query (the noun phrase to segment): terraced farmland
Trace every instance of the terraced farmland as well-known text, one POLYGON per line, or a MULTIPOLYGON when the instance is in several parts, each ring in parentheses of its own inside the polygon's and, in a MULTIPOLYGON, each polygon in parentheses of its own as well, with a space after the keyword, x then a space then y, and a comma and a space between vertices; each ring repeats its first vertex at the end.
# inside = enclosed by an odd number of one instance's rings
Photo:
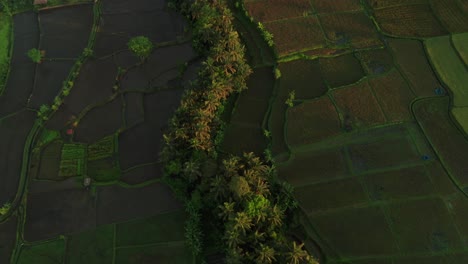
MULTIPOLYGON (((271 132, 270 146, 280 178, 295 186, 295 195, 305 216, 302 221, 312 242, 305 246, 318 256, 322 256, 321 263, 462 263, 468 256, 466 225, 460 221, 466 216, 462 211, 468 203, 465 185, 468 142, 466 135, 467 116, 464 95, 468 88, 466 61, 467 10, 459 8, 464 1, 328 1, 312 0, 309 5, 300 2, 289 12, 281 13, 282 1, 245 1, 244 6, 248 16, 262 23, 273 35, 277 67, 282 75, 275 82, 269 110, 264 117, 263 129, 271 132), (262 14, 260 6, 276 12, 262 14), (294 90, 293 103, 288 106, 287 101, 294 90)), ((238 101, 236 111, 241 111, 242 102, 238 101)), ((252 43, 246 42, 247 48, 254 50, 252 43)), ((229 142, 236 140, 229 136, 224 139, 229 142)), ((241 7, 237 12, 244 13, 241 7)))

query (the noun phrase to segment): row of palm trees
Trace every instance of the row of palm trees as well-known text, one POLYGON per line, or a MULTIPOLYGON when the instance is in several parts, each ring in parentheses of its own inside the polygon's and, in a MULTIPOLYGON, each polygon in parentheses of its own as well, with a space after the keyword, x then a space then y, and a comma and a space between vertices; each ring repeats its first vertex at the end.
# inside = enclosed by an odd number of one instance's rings
POLYGON ((297 206, 293 198, 291 188, 276 180, 274 168, 263 163, 260 158, 251 153, 245 154, 241 157, 232 157, 220 160, 216 154, 215 138, 222 121, 220 117, 220 110, 228 97, 247 88, 246 80, 251 70, 245 59, 245 50, 232 24, 233 17, 224 0, 172 0, 171 5, 176 7, 191 21, 195 48, 207 58, 200 69, 198 78, 191 89, 184 94, 180 106, 171 120, 169 132, 164 135, 165 145, 161 158, 165 163, 165 179, 185 203, 189 217, 186 224, 186 238, 196 258, 200 258, 204 254, 205 244, 213 245, 218 244, 223 251, 228 263, 315 263, 312 257, 304 250, 303 246, 288 235, 289 217, 297 206))

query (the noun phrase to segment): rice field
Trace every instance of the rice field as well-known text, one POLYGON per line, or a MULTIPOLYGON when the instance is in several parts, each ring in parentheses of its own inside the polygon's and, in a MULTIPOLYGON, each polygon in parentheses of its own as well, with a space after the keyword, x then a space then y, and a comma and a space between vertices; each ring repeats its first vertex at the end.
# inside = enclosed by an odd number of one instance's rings
POLYGON ((468 83, 468 71, 464 63, 457 54, 450 42, 450 36, 444 36, 442 37, 432 38, 425 41, 425 45, 429 58, 438 74, 443 81, 453 93, 453 105, 457 107, 464 107, 468 106, 468 90, 466 87, 468 83))

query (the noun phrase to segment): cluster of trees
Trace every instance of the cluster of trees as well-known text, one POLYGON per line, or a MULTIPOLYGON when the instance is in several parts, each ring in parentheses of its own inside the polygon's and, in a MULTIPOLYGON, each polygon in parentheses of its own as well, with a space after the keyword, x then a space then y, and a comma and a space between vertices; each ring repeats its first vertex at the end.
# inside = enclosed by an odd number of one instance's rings
POLYGON ((173 0, 170 4, 187 17, 192 24, 194 47, 206 58, 199 72, 198 78, 191 89, 184 94, 180 105, 170 122, 170 129, 164 136, 165 146, 161 156, 165 166, 165 180, 184 202, 189 218, 186 224, 186 238, 196 258, 201 262, 206 244, 217 245, 223 250, 228 263, 315 263, 314 259, 304 250, 303 244, 288 236, 289 220, 297 205, 292 195, 292 187, 276 180, 274 167, 266 165, 260 158, 248 153, 240 157, 234 156, 221 160, 216 153, 217 136, 219 128, 223 125, 221 114, 226 99, 232 94, 246 89, 246 80, 251 70, 245 59, 245 50, 232 23, 233 17, 224 0, 173 0))

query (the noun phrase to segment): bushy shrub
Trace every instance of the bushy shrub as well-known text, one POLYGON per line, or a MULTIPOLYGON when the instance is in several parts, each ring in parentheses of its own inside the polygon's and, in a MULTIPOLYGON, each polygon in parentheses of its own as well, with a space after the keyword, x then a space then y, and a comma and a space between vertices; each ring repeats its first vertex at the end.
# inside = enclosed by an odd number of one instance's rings
POLYGON ((151 53, 154 47, 153 43, 146 37, 144 36, 139 36, 132 38, 128 43, 128 47, 131 52, 132 52, 141 59, 143 60, 147 58, 151 53))
POLYGON ((43 55, 41 51, 35 48, 31 48, 27 53, 27 55, 33 62, 38 63, 40 63, 42 60, 43 55))

